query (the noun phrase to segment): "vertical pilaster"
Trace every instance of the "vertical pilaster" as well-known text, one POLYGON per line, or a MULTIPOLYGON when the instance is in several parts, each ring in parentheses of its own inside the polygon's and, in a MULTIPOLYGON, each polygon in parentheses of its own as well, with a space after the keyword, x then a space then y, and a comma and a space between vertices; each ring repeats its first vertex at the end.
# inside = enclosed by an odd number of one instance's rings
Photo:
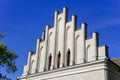
POLYGON ((52 60, 53 65, 52 63, 53 68, 57 68, 57 52, 56 54, 57 47, 56 49, 57 45, 57 29, 58 17, 58 13, 59 12, 55 11, 54 24, 54 42, 53 46, 54 50, 53 55, 54 53, 53 58, 53 62, 52 60))
POLYGON ((31 59, 32 51, 29 51, 28 54, 28 60, 27 65, 28 69, 27 74, 31 73, 30 72, 30 68, 31 64, 30 66, 31 62, 31 59))
MULTIPOLYGON (((63 41, 62 45, 62 49, 61 54, 62 52, 61 57, 61 63, 60 67, 63 67, 65 63, 65 32, 67 19, 67 14, 68 10, 65 6, 63 9, 63 37, 62 41, 63 41)), ((62 26, 61 25, 61 27, 62 27, 62 26)))
POLYGON ((97 49, 98 43, 98 33, 94 32, 92 35, 93 41, 93 51, 94 49, 93 53, 95 55, 91 58, 93 58, 93 60, 97 60, 98 54, 98 47, 97 49))
POLYGON ((45 38, 45 31, 43 31, 42 34, 42 38, 40 39, 44 40, 45 38))
POLYGON ((80 58, 80 63, 82 63, 86 62, 86 45, 85 47, 86 44, 85 39, 86 41, 87 33, 87 24, 86 23, 82 23, 82 35, 81 33, 82 37, 82 44, 83 42, 82 48, 83 48, 81 52, 83 55, 81 59, 80 58))
POLYGON ((47 50, 48 44, 48 36, 49 26, 47 24, 46 28, 46 32, 45 41, 45 46, 44 44, 45 48, 45 53, 44 66, 42 67, 45 67, 45 70, 48 70, 48 48, 47 50))
POLYGON ((75 32, 76 22, 77 16, 73 15, 72 16, 72 26, 71 24, 72 29, 70 30, 72 30, 71 35, 72 33, 71 37, 72 41, 71 42, 71 50, 70 61, 70 65, 73 65, 75 62, 75 32))
POLYGON ((38 72, 38 64, 39 54, 40 50, 39 52, 40 44, 40 39, 38 38, 37 40, 36 49, 35 62, 35 66, 34 73, 38 72))

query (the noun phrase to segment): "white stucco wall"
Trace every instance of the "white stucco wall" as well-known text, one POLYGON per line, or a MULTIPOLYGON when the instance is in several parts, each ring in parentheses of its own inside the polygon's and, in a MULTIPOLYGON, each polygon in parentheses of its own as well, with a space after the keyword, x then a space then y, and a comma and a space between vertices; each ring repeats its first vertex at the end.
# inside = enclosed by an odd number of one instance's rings
MULTIPOLYGON (((104 63, 104 60, 100 60, 102 61, 91 62, 93 63, 88 63, 80 65, 66 67, 62 69, 61 67, 61 69, 53 70, 46 72, 35 74, 27 76, 27 78, 25 79, 25 77, 23 77, 23 79, 27 80, 62 80, 60 79, 65 80, 74 80, 72 79, 77 80, 82 80, 80 79, 85 80, 106 80, 105 77, 106 73, 105 72, 107 68, 106 67, 104 63)), ((21 79, 22 80, 22 77, 21 79)))
MULTIPOLYGON (((106 59, 108 57, 107 54, 107 46, 100 46, 99 48, 98 41, 98 33, 94 32, 92 33, 92 37, 88 39, 87 36, 87 25, 86 23, 82 23, 80 29, 77 29, 76 22, 77 17, 74 15, 73 14, 70 21, 67 21, 67 8, 63 8, 63 12, 61 13, 55 11, 54 26, 55 27, 46 26, 45 36, 45 40, 43 35, 42 38, 43 39, 37 39, 36 52, 36 54, 31 54, 29 55, 27 65, 25 65, 23 75, 30 75, 39 73, 48 72, 51 70, 57 70, 58 68, 57 69, 58 60, 57 62, 58 56, 59 51, 61 55, 60 68, 61 69, 67 67, 67 54, 68 48, 70 51, 70 65, 68 66, 75 66, 80 64, 84 64, 92 62, 106 59), (51 53, 52 59, 50 69, 48 71, 49 57, 51 53)), ((57 76, 60 78, 55 78, 53 79, 56 80, 62 79, 64 80, 64 78, 70 80, 72 80, 71 77, 75 79, 79 79, 88 80, 89 76, 92 80, 98 79, 97 78, 99 79, 99 76, 93 77, 96 74, 100 74, 103 76, 104 72, 104 70, 96 71, 97 70, 93 71, 87 72, 80 74, 82 73, 76 73, 75 76, 72 72, 69 76, 67 72, 62 71, 62 74, 65 73, 67 74, 64 74, 68 76, 57 76)), ((42 80, 42 79, 38 76, 27 80, 33 80, 33 78, 37 80, 37 78, 41 80, 42 80)), ((59 69, 58 71, 58 72, 55 72, 56 75, 61 75, 59 74, 59 69)), ((44 80, 52 80, 53 78, 51 79, 45 78, 44 80)), ((100 80, 104 80, 102 76, 102 78, 100 78, 100 80)), ((80 70, 78 68, 74 71, 80 70)), ((54 74, 50 73, 53 75, 55 75, 54 74)), ((83 70, 85 69, 83 68, 82 68, 83 70)), ((68 72, 70 72, 69 69, 68 72)), ((43 74, 42 76, 44 76, 43 74)))
POLYGON ((35 56, 37 55, 33 54, 32 53, 30 64, 30 72, 29 70, 30 74, 34 73, 35 67, 35 56))
MULTIPOLYGON (((33 68, 34 66, 34 72, 33 72, 34 74, 36 69, 36 72, 40 72, 46 70, 48 70, 48 59, 51 53, 52 57, 51 68, 49 69, 57 68, 57 56, 60 51, 61 57, 60 67, 66 66, 67 62, 67 54, 68 48, 70 51, 70 65, 83 63, 85 62, 94 61, 94 60, 106 58, 106 53, 107 55, 106 49, 108 48, 104 47, 99 47, 98 44, 97 37, 98 39, 98 34, 94 32, 92 35, 93 36, 89 39, 87 39, 87 25, 84 23, 81 24, 81 29, 76 29, 76 16, 73 15, 70 22, 66 22, 67 16, 67 10, 66 8, 63 9, 63 13, 59 13, 55 12, 55 27, 50 28, 47 24, 46 29, 45 40, 37 40, 36 52, 37 53, 33 55, 36 55, 34 62, 35 62, 33 68)), ((30 61, 31 61, 33 56, 31 54, 31 58, 30 61)), ((31 66, 29 65, 28 65, 29 67, 31 66)), ((25 71, 28 69, 24 68, 26 69, 25 71)), ((28 71, 29 73, 29 68, 28 71)))
POLYGON ((38 72, 44 71, 44 62, 43 64, 45 57, 45 52, 44 54, 45 51, 44 42, 41 42, 40 45, 39 49, 40 49, 39 57, 38 62, 38 72))

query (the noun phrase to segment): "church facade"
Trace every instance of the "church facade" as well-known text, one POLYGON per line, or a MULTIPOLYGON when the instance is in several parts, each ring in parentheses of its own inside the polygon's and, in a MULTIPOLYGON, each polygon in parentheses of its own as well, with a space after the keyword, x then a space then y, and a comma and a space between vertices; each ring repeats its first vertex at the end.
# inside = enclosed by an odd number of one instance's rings
POLYGON ((55 11, 54 24, 54 26, 52 27, 48 25, 47 24, 45 32, 42 33, 42 38, 37 39, 36 51, 35 53, 30 51, 28 57, 28 61, 26 65, 24 66, 24 70, 22 76, 21 76, 16 79, 21 80, 120 80, 120 66, 114 63, 108 56, 108 47, 104 45, 103 46, 99 46, 99 42, 98 37, 99 36, 97 32, 93 32, 92 35, 91 39, 87 37, 87 24, 82 22, 81 27, 82 28, 78 29, 76 27, 77 17, 76 15, 72 15, 71 19, 69 22, 67 17, 68 13, 68 9, 65 7, 64 7, 62 12, 55 11))

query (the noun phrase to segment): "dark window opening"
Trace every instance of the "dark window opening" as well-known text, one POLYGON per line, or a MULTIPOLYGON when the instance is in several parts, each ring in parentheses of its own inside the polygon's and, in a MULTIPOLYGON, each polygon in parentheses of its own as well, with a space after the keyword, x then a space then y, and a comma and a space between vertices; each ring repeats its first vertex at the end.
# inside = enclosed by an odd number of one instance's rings
POLYGON ((52 58, 52 57, 51 53, 49 57, 48 69, 49 70, 50 70, 52 58))
POLYGON ((60 51, 59 51, 57 63, 57 68, 61 67, 60 66, 61 60, 61 56, 60 51))
POLYGON ((70 64, 70 49, 68 49, 67 54, 67 66, 71 65, 70 64))

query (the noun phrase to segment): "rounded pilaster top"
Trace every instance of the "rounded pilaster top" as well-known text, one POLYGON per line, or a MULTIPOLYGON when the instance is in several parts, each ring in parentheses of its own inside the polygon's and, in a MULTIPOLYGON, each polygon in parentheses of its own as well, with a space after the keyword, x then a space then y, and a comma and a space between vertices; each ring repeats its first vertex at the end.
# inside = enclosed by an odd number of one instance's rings
POLYGON ((82 22, 82 25, 88 26, 89 25, 85 22, 82 22))
POLYGON ((55 14, 58 14, 60 12, 56 11, 55 10, 55 14))
POLYGON ((49 29, 51 27, 48 25, 46 25, 46 28, 49 29))
POLYGON ((33 54, 34 52, 33 51, 29 51, 29 54, 33 54))
POLYGON ((65 7, 63 8, 63 12, 65 12, 69 9, 66 7, 65 7))
POLYGON ((64 9, 69 9, 66 7, 66 6, 62 8, 64 9))
POLYGON ((77 17, 75 14, 72 14, 72 16, 77 17))
POLYGON ((97 32, 93 32, 93 34, 99 35, 99 33, 97 32))

